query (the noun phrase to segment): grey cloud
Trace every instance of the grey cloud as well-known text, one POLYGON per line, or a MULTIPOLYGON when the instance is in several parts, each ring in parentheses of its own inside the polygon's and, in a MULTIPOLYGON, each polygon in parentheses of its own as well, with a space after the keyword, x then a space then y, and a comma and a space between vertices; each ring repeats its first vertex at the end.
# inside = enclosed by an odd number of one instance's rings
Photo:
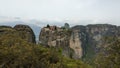
MULTIPOLYGON (((53 22, 51 23, 65 22, 70 22, 70 24, 75 24, 73 23, 79 24, 79 22, 85 22, 86 24, 98 22, 109 22, 113 24, 115 24, 115 23, 119 25, 120 19, 119 21, 120 15, 120 7, 119 9, 120 4, 120 0, 0 0, 0 16, 16 17, 32 19, 36 19, 42 21, 59 21, 57 22, 53 22), (87 21, 91 20, 94 22, 89 22, 87 21), (67 18, 67 21, 66 20, 67 18), (84 20, 86 21, 83 21, 84 20)), ((39 21, 38 23, 35 24, 39 24, 39 21)))

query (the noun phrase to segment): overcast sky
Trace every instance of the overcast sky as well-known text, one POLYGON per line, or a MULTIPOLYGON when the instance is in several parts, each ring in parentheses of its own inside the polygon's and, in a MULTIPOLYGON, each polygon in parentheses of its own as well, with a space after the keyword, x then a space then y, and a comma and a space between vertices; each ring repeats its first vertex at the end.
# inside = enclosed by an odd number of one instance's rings
MULTIPOLYGON (((113 24, 120 25, 120 0, 0 0, 0 21, 4 21, 2 19, 6 18, 6 17, 10 19, 8 20, 13 20, 10 18, 21 19, 30 19, 34 20, 45 21, 49 22, 50 21, 63 22, 67 22, 71 24, 77 24, 81 25, 84 24, 101 23, 109 23, 113 24)), ((38 22, 37 24, 39 24, 38 22)))

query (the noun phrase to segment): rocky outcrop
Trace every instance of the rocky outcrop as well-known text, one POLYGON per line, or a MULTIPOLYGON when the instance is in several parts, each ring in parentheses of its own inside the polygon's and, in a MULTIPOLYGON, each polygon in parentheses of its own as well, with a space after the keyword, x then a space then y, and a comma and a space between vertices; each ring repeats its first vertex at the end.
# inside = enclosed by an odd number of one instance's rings
POLYGON ((94 55, 98 53, 101 49, 101 48, 104 44, 103 38, 104 39, 106 37, 117 37, 115 36, 119 37, 120 36, 119 32, 120 34, 120 28, 114 25, 104 24, 93 24, 95 25, 80 26, 76 26, 72 28, 74 32, 75 30, 76 32, 75 31, 76 35, 78 32, 79 38, 79 43, 82 43, 78 45, 80 46, 78 47, 82 47, 81 54, 82 56, 80 57, 88 58, 89 58, 89 59, 94 57, 94 55))
POLYGON ((84 53, 83 48, 86 48, 84 47, 83 46, 85 42, 83 42, 85 41, 80 39, 83 39, 85 39, 83 38, 87 36, 85 34, 84 36, 84 31, 82 29, 86 30, 85 29, 85 27, 81 27, 83 28, 80 27, 83 32, 78 31, 81 30, 79 29, 74 28, 70 29, 66 28, 68 29, 66 29, 62 27, 63 28, 55 27, 57 28, 53 28, 56 26, 48 26, 50 27, 46 27, 42 28, 41 32, 40 33, 39 40, 40 38, 40 43, 43 45, 51 47, 51 46, 55 47, 59 47, 62 48, 63 52, 63 55, 66 55, 72 58, 76 59, 80 59, 83 55, 84 53))
POLYGON ((70 41, 69 41, 71 33, 71 31, 67 30, 54 26, 48 26, 50 27, 46 27, 42 28, 42 29, 40 33, 39 39, 41 44, 45 46, 51 47, 62 48, 62 54, 69 57, 73 57, 71 55, 73 50, 69 47, 70 42, 69 44, 70 41))
POLYGON ((17 25, 13 28, 18 31, 20 36, 27 41, 32 43, 36 43, 35 38, 35 36, 33 30, 27 25, 17 25))
POLYGON ((101 48, 104 43, 103 39, 106 37, 113 37, 115 36, 120 37, 120 27, 114 26, 116 25, 104 24, 93 24, 95 25, 80 26, 82 25, 75 26, 70 29, 71 31, 70 33, 66 32, 64 32, 64 30, 60 28, 57 28, 55 31, 54 27, 52 30, 50 26, 50 29, 46 27, 41 30, 40 37, 39 37, 41 44, 48 46, 61 47, 65 48, 66 47, 70 48, 75 52, 72 55, 72 57, 76 59, 85 58, 94 58, 94 55, 98 53, 99 52, 101 48))
POLYGON ((86 41, 86 36, 85 27, 83 26, 78 27, 80 26, 76 26, 71 29, 72 31, 72 32, 70 40, 70 46, 74 51, 75 52, 73 56, 75 59, 80 59, 85 53, 84 49, 85 50, 84 48, 87 48, 84 46, 86 42, 85 39, 86 41))
POLYGON ((4 34, 4 36, 9 34, 10 35, 15 34, 13 35, 17 35, 17 36, 22 38, 24 40, 31 43, 35 43, 35 36, 32 30, 29 26, 25 25, 17 25, 13 28, 9 26, 0 26, 0 36, 3 36, 4 34))
POLYGON ((70 39, 70 48, 71 48, 75 51, 74 58, 81 58, 83 55, 83 50, 81 44, 82 46, 82 42, 79 37, 80 37, 79 34, 79 32, 78 31, 74 31, 70 39))

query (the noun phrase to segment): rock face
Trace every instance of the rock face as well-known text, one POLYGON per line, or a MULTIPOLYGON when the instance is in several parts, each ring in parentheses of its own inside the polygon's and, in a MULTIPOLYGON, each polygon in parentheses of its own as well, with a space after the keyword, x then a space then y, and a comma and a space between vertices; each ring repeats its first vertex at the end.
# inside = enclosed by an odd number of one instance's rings
POLYGON ((85 40, 85 36, 86 38, 85 31, 85 27, 83 26, 79 27, 79 25, 76 29, 76 27, 71 29, 66 28, 68 29, 61 28, 54 26, 48 26, 50 27, 46 27, 42 28, 41 32, 40 33, 39 40, 40 38, 40 43, 43 45, 51 47, 51 46, 55 47, 59 47, 62 48, 63 52, 63 55, 76 59, 80 59, 84 54, 84 51, 83 51, 85 47, 84 48, 85 40))
POLYGON ((120 35, 120 30, 119 32, 120 28, 114 25, 104 24, 97 24, 93 25, 81 26, 76 26, 72 28, 72 32, 73 31, 77 34, 78 32, 79 38, 79 44, 78 42, 79 45, 77 46, 82 47, 82 50, 79 50, 81 55, 80 57, 91 58, 93 58, 95 54, 97 54, 100 50, 102 46, 104 43, 103 39, 106 37, 112 37, 116 36, 119 37, 120 35))
POLYGON ((81 44, 82 46, 82 43, 79 37, 80 37, 79 34, 79 32, 78 31, 74 31, 73 34, 70 39, 70 46, 75 52, 74 58, 81 58, 83 55, 83 50, 81 44))
POLYGON ((50 29, 48 28, 43 28, 41 31, 39 39, 40 39, 41 44, 48 46, 63 47, 63 51, 65 47, 70 48, 74 51, 72 55, 72 56, 74 59, 87 58, 94 58, 94 55, 98 53, 101 48, 101 47, 104 43, 103 39, 106 37, 112 37, 116 36, 119 37, 120 35, 120 27, 118 27, 114 25, 104 24, 93 24, 95 25, 79 26, 75 26, 70 29, 71 31, 70 33, 66 32, 64 32, 64 30, 57 28, 55 31, 54 28, 50 27, 50 29))
POLYGON ((35 38, 35 36, 33 30, 27 25, 17 25, 13 28, 18 31, 20 36, 27 41, 32 43, 36 43, 35 38))
POLYGON ((63 55, 70 57, 69 56, 71 55, 72 51, 72 50, 69 46, 70 43, 69 42, 70 37, 71 33, 70 31, 62 29, 58 27, 54 26, 51 26, 47 27, 42 28, 42 30, 41 30, 39 38, 42 45, 44 45, 49 47, 53 46, 51 47, 62 48, 62 50, 63 52, 62 51, 63 55))
POLYGON ((75 59, 79 59, 84 55, 84 51, 85 49, 84 50, 85 46, 84 48, 85 42, 86 38, 85 40, 86 36, 85 32, 86 33, 85 31, 85 27, 83 26, 78 27, 80 26, 76 26, 71 29, 72 31, 72 32, 70 40, 70 47, 74 50, 75 54, 74 52, 74 57, 75 59))

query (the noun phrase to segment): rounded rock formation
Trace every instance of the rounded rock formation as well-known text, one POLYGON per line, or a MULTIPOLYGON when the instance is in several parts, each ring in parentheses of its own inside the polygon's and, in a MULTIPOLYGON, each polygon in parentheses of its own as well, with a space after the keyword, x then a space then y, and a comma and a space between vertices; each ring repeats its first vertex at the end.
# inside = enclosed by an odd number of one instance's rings
POLYGON ((19 24, 21 25, 17 25, 13 28, 18 31, 20 36, 23 38, 21 39, 24 39, 29 42, 32 43, 36 43, 35 39, 35 35, 32 29, 30 29, 32 28, 27 25, 23 25, 19 24))

